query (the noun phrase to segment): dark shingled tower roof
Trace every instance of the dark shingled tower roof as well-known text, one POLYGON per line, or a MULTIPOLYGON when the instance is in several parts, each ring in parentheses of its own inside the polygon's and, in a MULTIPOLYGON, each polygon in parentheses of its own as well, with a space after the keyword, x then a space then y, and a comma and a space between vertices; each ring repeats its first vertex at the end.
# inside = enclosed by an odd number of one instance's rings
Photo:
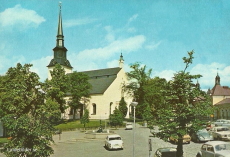
POLYGON ((69 68, 73 68, 72 67, 70 63, 67 59, 67 50, 64 45, 64 39, 62 23, 61 8, 61 4, 59 4, 60 9, 59 14, 58 26, 56 42, 56 47, 53 49, 54 53, 54 58, 52 59, 47 67, 52 67, 56 65, 54 64, 59 64, 65 66, 69 68))

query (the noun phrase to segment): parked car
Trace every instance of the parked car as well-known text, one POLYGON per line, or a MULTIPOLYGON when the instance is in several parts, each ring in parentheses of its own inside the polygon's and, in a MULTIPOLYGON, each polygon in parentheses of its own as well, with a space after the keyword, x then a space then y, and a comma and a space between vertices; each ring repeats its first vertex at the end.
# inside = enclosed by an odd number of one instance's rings
POLYGON ((212 141, 213 139, 212 133, 211 135, 206 129, 201 129, 203 130, 199 130, 196 132, 192 133, 191 138, 192 141, 197 142, 203 142, 212 141))
POLYGON ((226 127, 230 128, 230 120, 226 120, 222 125, 222 126, 226 126, 226 127))
POLYGON ((223 123, 227 122, 226 119, 217 119, 214 123, 215 126, 222 126, 223 123))
POLYGON ((196 157, 230 157, 230 144, 226 142, 220 141, 211 141, 207 142, 201 146, 201 150, 197 153, 196 157))
POLYGON ((230 140, 230 131, 228 127, 222 126, 218 126, 220 127, 214 127, 209 130, 209 131, 212 135, 214 139, 221 140, 230 140))
POLYGON ((133 128, 133 124, 131 123, 126 123, 126 128, 124 129, 128 130, 132 130, 133 128))
POLYGON ((105 147, 110 150, 113 149, 122 149, 124 148, 124 144, 122 140, 120 135, 114 134, 110 135, 108 135, 105 140, 105 147))
POLYGON ((230 120, 226 120, 222 123, 225 124, 230 124, 230 120))
MULTIPOLYGON (((183 143, 185 143, 189 144, 191 140, 191 139, 190 135, 187 134, 183 136, 183 143)), ((174 137, 172 135, 169 139, 170 141, 174 143, 178 143, 178 137, 174 137)))
POLYGON ((154 155, 154 157, 176 157, 176 155, 177 149, 173 147, 163 147, 165 148, 161 148, 157 149, 154 155))

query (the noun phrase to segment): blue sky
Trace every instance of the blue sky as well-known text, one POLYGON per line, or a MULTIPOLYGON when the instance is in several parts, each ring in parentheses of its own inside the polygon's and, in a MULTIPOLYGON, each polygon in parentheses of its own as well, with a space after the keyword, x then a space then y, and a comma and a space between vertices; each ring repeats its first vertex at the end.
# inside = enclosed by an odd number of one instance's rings
MULTIPOLYGON (((62 0, 62 8, 63 30, 65 38, 65 46, 68 50, 67 57, 76 71, 81 71, 106 68, 111 67, 117 67, 120 54, 122 51, 125 62, 125 70, 129 71, 129 65, 136 62, 143 64, 152 69, 152 77, 158 76, 166 78, 167 80, 171 79, 174 73, 184 69, 183 57, 187 56, 187 52, 193 50, 195 51, 193 64, 188 69, 190 73, 204 75, 199 81, 203 90, 213 87, 218 67, 218 72, 221 79, 221 85, 230 86, 230 0, 147 0, 143 1, 137 0, 118 0, 114 1, 110 0, 62 0)), ((19 62, 22 64, 29 63, 33 64, 32 71, 38 73, 42 81, 47 78, 47 66, 53 57, 53 49, 56 44, 57 27, 59 10, 59 0, 2 0, 0 4, 0 74, 3 75, 10 67, 14 67, 19 62)))

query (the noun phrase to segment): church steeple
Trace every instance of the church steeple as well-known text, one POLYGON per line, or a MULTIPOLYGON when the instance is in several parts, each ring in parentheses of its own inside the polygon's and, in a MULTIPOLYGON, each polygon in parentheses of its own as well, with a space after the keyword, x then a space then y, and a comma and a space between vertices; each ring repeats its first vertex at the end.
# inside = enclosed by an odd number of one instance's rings
POLYGON ((59 3, 60 11, 59 9, 59 13, 58 28, 57 35, 57 39, 56 42, 57 40, 56 46, 60 47, 64 47, 64 39, 63 32, 62 23, 61 8, 61 3, 59 3))
POLYGON ((122 68, 123 68, 124 62, 123 56, 122 53, 121 53, 119 61, 119 67, 122 68))
POLYGON ((199 89, 200 89, 200 85, 197 79, 196 87, 199 89))
POLYGON ((217 70, 217 75, 215 79, 215 85, 220 85, 220 76, 218 74, 218 68, 217 70))
MULTIPOLYGON (((58 27, 56 39, 56 47, 53 49, 54 55, 53 59, 52 59, 47 67, 48 67, 49 71, 53 69, 57 63, 58 64, 59 64, 65 69, 66 73, 71 73, 73 68, 70 63, 67 59, 67 50, 64 45, 64 39, 62 23, 62 16, 61 11, 62 7, 60 2, 59 5, 59 10, 58 27)), ((50 73, 48 79, 51 79, 50 73)))

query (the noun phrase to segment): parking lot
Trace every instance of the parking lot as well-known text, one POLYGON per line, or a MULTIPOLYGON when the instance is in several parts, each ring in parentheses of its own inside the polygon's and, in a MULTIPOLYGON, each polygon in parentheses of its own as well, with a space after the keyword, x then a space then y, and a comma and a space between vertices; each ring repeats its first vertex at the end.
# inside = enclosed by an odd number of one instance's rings
MULTIPOLYGON (((104 148, 104 139, 91 139, 79 138, 84 136, 84 134, 77 132, 76 131, 76 135, 75 139, 73 134, 69 140, 59 142, 57 141, 55 145, 51 146, 53 147, 55 152, 52 156, 53 157, 60 157, 64 156, 71 157, 92 157, 90 156, 99 157, 104 156, 115 157, 119 156, 124 157, 132 157, 133 153, 133 131, 131 130, 126 130, 123 128, 119 128, 121 129, 115 130, 115 132, 123 137, 124 145, 125 145, 124 150, 120 150, 108 151, 108 150, 104 148)), ((135 133, 135 156, 138 157, 148 157, 153 155, 156 150, 157 149, 163 147, 177 147, 177 145, 167 142, 164 141, 158 138, 154 138, 147 127, 137 126, 135 133), (149 139, 151 139, 152 145, 152 150, 153 151, 149 152, 149 147, 148 143, 149 139)), ((186 157, 195 157, 200 148, 202 144, 200 143, 196 143, 192 142, 189 144, 183 144, 185 155, 186 153, 186 157)))
MULTIPOLYGON (((54 150, 54 154, 50 156, 53 157, 103 157, 101 156, 108 157, 106 156, 113 157, 133 157, 133 130, 125 130, 124 128, 120 128, 114 131, 122 137, 124 142, 124 150, 115 150, 111 151, 107 150, 104 146, 104 139, 86 139, 84 132, 77 131, 63 132, 59 138, 59 135, 54 135, 55 144, 51 144, 54 150)), ((135 157, 146 157, 153 156, 154 152, 159 148, 164 147, 176 147, 178 146, 169 142, 166 142, 158 138, 153 137, 148 128, 137 125, 135 133, 135 157), (151 139, 152 145, 152 150, 153 151, 149 152, 149 139, 151 139)), ((184 144, 183 146, 186 157, 195 157, 197 153, 200 149, 202 143, 196 143, 192 142, 189 144, 184 144)), ((4 157, 4 155, 0 153, 0 157, 4 157)))

